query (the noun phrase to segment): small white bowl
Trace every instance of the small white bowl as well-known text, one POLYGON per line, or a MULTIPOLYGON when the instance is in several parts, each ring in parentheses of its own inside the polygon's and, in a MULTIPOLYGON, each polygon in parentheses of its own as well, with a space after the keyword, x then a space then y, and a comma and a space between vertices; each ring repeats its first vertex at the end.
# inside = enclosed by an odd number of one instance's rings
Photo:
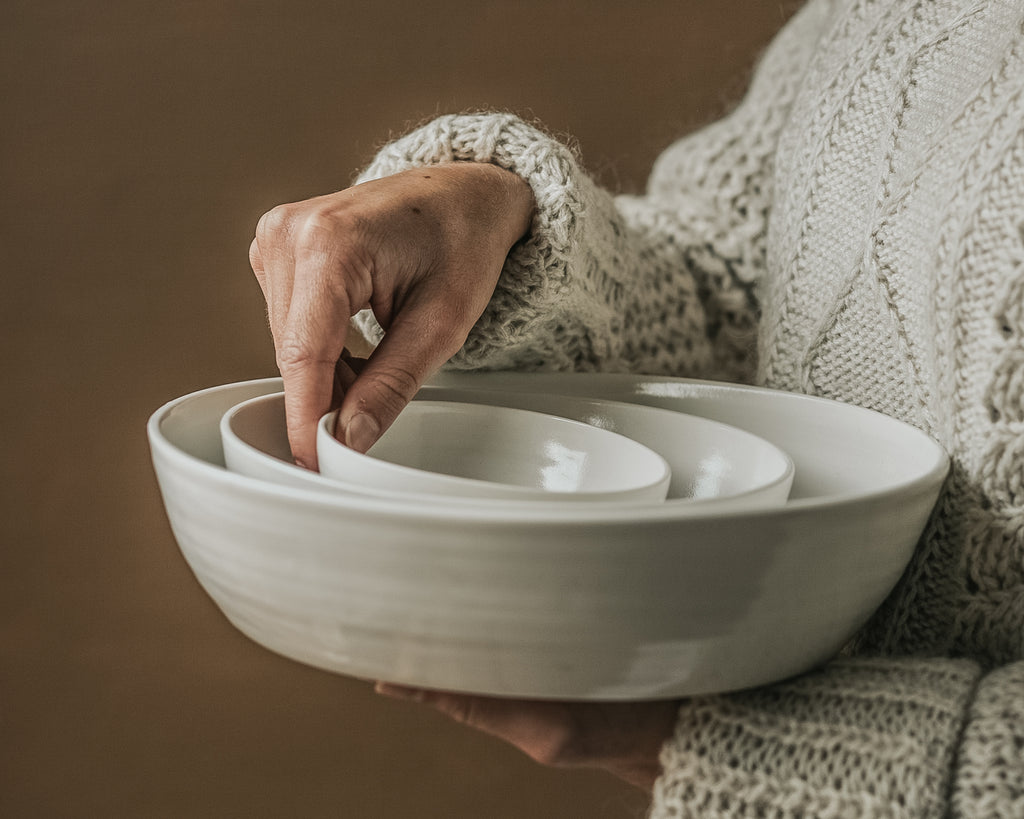
POLYGON ((409 404, 365 455, 346 446, 332 435, 338 412, 327 413, 320 421, 317 432, 317 455, 321 474, 369 488, 467 498, 646 503, 664 501, 672 475, 668 464, 661 455, 624 435, 569 419, 521 409, 461 402, 420 400, 409 404))

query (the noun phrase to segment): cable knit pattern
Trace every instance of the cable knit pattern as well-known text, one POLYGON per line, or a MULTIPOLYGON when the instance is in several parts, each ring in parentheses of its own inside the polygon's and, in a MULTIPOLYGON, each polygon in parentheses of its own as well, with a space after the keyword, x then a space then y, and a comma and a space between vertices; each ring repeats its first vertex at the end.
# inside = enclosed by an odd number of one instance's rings
POLYGON ((683 702, 675 737, 664 746, 652 817, 1005 817, 1024 816, 1024 0, 810 0, 766 51, 746 99, 726 118, 672 145, 655 164, 646 195, 616 199, 596 188, 570 149, 513 116, 480 114, 443 117, 385 148, 363 178, 448 160, 492 162, 520 174, 534 190, 539 207, 531 233, 511 254, 491 304, 451 366, 462 368, 628 370, 748 380, 867 406, 915 424, 940 441, 952 457, 951 475, 903 579, 843 656, 816 672, 756 690, 683 702))

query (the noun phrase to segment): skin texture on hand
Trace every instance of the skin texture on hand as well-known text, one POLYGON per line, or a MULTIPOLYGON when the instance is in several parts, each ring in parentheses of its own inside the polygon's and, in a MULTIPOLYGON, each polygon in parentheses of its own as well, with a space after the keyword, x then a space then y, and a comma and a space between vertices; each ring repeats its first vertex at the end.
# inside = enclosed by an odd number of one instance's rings
POLYGON ((260 219, 250 250, 250 263, 265 297, 278 365, 284 382, 289 439, 297 464, 316 470, 315 425, 320 416, 340 404, 338 431, 347 445, 364 452, 393 421, 423 383, 461 347, 492 294, 509 249, 527 232, 534 208, 533 193, 522 178, 490 164, 454 163, 415 169, 316 198, 274 208, 260 219), (369 307, 387 334, 362 368, 352 367, 344 353, 350 317, 369 307))
POLYGON ((644 791, 651 791, 661 771, 659 757, 661 747, 674 730, 679 703, 673 700, 637 702, 571 702, 520 700, 437 692, 378 682, 375 689, 380 694, 427 704, 456 721, 499 738, 513 745, 541 764, 557 767, 587 767, 603 769, 644 791))

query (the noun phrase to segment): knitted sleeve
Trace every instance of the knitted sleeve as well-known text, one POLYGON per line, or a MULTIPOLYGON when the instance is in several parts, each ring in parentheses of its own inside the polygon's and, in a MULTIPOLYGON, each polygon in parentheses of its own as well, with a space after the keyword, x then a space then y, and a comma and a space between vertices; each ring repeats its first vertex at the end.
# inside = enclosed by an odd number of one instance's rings
MULTIPOLYGON (((658 162, 645 197, 614 197, 596 185, 567 146, 514 116, 502 114, 445 115, 384 147, 358 180, 367 181, 414 167, 457 161, 490 162, 516 173, 530 184, 538 207, 530 233, 511 251, 487 310, 448 367, 458 369, 577 370, 632 371, 750 381, 756 369, 757 307, 753 289, 762 270, 774 147, 805 61, 813 49, 827 4, 815 3, 796 17, 768 51, 747 99, 726 119, 678 143, 658 162)), ((374 344, 383 333, 366 311, 355 321, 374 344)))
MULTIPOLYGON (((571 149, 510 114, 465 114, 443 116, 386 146, 357 181, 376 178, 414 167, 459 161, 490 162, 518 174, 530 184, 537 205, 530 232, 510 251, 489 306, 450 365, 459 369, 617 369, 620 365, 620 315, 625 287, 635 271, 625 258, 629 240, 622 219, 616 215, 610 196, 600 190, 581 169, 571 149)), ((376 343, 383 333, 365 310, 356 320, 370 340, 376 343)))
POLYGON ((682 706, 675 736, 662 750, 664 773, 655 788, 653 817, 771 817, 775 819, 858 817, 922 819, 933 817, 1018 817, 1024 815, 1024 662, 982 676, 974 663, 955 660, 872 659, 836 661, 822 671, 751 692, 690 700, 682 706))

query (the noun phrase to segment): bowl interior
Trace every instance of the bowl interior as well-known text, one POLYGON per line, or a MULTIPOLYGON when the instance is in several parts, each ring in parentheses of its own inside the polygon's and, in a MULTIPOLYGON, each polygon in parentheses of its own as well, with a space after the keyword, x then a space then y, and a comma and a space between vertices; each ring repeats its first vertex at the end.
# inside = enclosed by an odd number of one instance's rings
MULTIPOLYGON (((283 384, 279 378, 270 378, 213 387, 193 393, 169 404, 156 413, 150 422, 157 427, 156 432, 175 448, 188 455, 217 466, 226 467, 221 426, 221 420, 227 412, 237 405, 254 398, 280 392, 283 384)), ((283 418, 283 402, 280 410, 283 418)))

